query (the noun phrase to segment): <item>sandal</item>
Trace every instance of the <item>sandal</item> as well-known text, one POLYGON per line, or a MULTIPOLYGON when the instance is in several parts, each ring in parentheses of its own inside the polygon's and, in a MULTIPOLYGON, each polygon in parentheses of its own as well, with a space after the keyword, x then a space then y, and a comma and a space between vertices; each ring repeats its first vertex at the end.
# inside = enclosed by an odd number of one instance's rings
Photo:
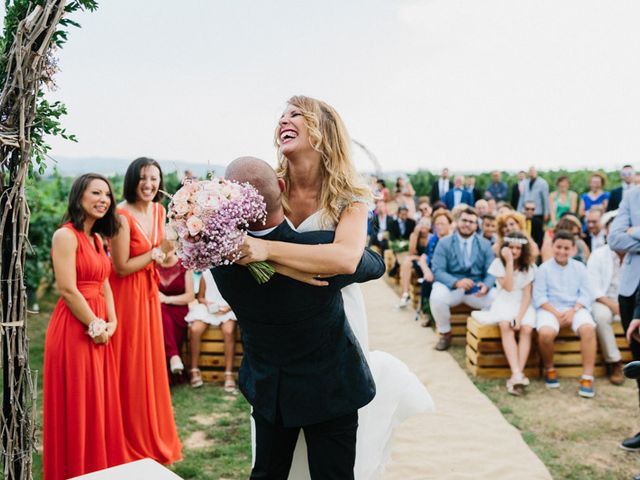
POLYGON ((512 376, 506 383, 507 392, 511 395, 516 396, 520 396, 524 393, 523 388, 523 383, 521 379, 524 376, 520 375, 520 377, 515 378, 512 376))
POLYGON ((224 384, 224 391, 227 393, 236 393, 236 385, 233 372, 224 372, 225 379, 224 384))
POLYGON ((198 388, 203 386, 203 381, 202 377, 201 372, 198 368, 192 368, 190 371, 190 383, 192 388, 198 388))

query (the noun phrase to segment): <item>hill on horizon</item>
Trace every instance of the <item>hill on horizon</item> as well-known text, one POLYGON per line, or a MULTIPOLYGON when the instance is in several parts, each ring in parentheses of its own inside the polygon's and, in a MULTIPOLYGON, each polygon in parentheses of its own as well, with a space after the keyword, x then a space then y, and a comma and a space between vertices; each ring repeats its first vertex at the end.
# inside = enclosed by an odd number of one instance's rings
MULTIPOLYGON (((124 175, 128 166, 133 159, 114 158, 104 157, 82 157, 78 158, 66 157, 58 157, 48 162, 46 173, 51 174, 55 167, 62 176, 76 176, 83 173, 94 172, 109 176, 116 174, 120 174, 124 175)), ((181 173, 187 170, 192 170, 193 174, 200 177, 206 175, 208 171, 212 170, 218 175, 223 174, 226 167, 221 165, 212 165, 174 160, 170 160, 156 159, 166 173, 176 171, 181 173)))

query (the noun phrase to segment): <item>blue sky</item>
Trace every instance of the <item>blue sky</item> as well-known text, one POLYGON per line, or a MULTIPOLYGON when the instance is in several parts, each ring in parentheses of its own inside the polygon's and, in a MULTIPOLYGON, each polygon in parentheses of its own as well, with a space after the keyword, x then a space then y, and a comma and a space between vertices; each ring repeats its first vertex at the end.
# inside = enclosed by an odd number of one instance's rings
MULTIPOLYGON (((70 41, 59 54, 62 71, 57 75, 58 90, 49 95, 66 103, 70 112, 64 123, 80 139, 78 145, 53 139, 52 157, 135 157, 146 154, 160 159, 225 164, 240 155, 256 155, 272 162, 276 156, 272 143, 274 126, 289 96, 300 93, 322 98, 338 108, 352 136, 370 147, 386 170, 450 167, 461 172, 495 168, 516 169, 528 166, 576 168, 586 166, 614 167, 628 162, 639 164, 640 56, 639 3, 628 0, 609 2, 589 0, 484 0, 325 0, 318 2, 259 0, 192 0, 176 1, 103 0, 97 12, 77 15, 83 29, 71 31, 70 41)), ((370 168, 363 154, 355 155, 360 169, 370 168)))

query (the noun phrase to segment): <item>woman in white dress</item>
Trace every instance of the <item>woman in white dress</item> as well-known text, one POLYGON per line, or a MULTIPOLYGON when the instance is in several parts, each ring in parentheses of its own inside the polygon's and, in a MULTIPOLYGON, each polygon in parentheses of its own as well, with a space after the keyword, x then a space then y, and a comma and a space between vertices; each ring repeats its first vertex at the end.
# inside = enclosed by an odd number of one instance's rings
POLYGON ((488 273, 496 277, 498 292, 489 310, 471 312, 474 318, 483 324, 498 324, 501 331, 501 338, 504 351, 513 375, 507 382, 507 389, 510 394, 518 396, 523 393, 523 388, 529 384, 524 371, 531 347, 532 332, 536 325, 536 315, 531 302, 532 283, 535 276, 535 266, 529 237, 520 232, 511 232, 500 241, 499 257, 495 258, 489 268, 488 273), (520 333, 516 340, 516 332, 520 333))
MULTIPOLYGON (((305 272, 328 276, 338 274, 352 273, 356 268, 366 244, 368 204, 372 200, 371 192, 357 174, 350 156, 348 135, 339 114, 327 103, 303 96, 297 96, 290 99, 276 129, 275 142, 278 149, 278 174, 284 181, 283 203, 289 222, 297 231, 336 230, 333 244, 308 246, 248 238, 243 248, 243 263, 266 260, 305 272)), ((371 403, 359 411, 354 477, 358 480, 378 479, 389 457, 391 436, 394 428, 406 417, 433 409, 431 397, 416 376, 398 359, 383 352, 368 352, 368 329, 364 299, 358 285, 351 285, 342 290, 345 312, 350 325, 367 357, 376 384, 377 394, 371 403)), ((289 478, 297 480, 309 478, 304 437, 300 436, 289 478)))
POLYGON ((236 387, 233 370, 233 366, 235 351, 235 340, 236 316, 222 296, 210 271, 202 271, 197 299, 199 303, 191 304, 185 320, 189 323, 190 331, 190 348, 191 358, 190 381, 192 387, 197 388, 203 385, 202 377, 198 365, 201 347, 201 338, 204 332, 211 326, 220 327, 223 335, 225 363, 225 374, 224 390, 228 393, 235 393, 236 387))

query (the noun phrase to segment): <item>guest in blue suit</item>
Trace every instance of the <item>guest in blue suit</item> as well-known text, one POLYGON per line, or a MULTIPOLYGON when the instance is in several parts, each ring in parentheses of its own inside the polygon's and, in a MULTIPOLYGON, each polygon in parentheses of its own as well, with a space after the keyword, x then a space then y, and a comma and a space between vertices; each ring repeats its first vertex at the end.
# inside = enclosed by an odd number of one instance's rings
MULTIPOLYGON (((625 192, 619 207, 618 214, 612 223, 608 239, 609 245, 612 250, 626 253, 623 262, 622 277, 620 281, 618 298, 621 320, 629 341, 634 360, 640 360, 640 344, 637 339, 640 327, 640 319, 634 316, 634 309, 638 300, 636 296, 640 296, 640 188, 631 188, 625 192)), ((634 436, 624 440, 621 446, 624 450, 640 451, 640 432, 634 436)), ((640 389, 640 380, 637 381, 640 389)))
POLYGON ((487 272, 495 257, 490 242, 477 234, 478 220, 475 210, 470 207, 462 211, 457 222, 457 230, 453 235, 443 238, 438 242, 433 255, 432 268, 434 279, 430 300, 431 311, 441 337, 436 346, 436 350, 447 350, 451 343, 450 308, 463 303, 475 309, 484 309, 490 306, 493 296, 492 288, 495 283, 495 278, 487 272))
POLYGON ((469 191, 464 188, 464 176, 459 175, 454 178, 454 187, 446 193, 443 200, 449 210, 451 210, 461 203, 464 203, 471 206, 474 205, 473 195, 469 191))

